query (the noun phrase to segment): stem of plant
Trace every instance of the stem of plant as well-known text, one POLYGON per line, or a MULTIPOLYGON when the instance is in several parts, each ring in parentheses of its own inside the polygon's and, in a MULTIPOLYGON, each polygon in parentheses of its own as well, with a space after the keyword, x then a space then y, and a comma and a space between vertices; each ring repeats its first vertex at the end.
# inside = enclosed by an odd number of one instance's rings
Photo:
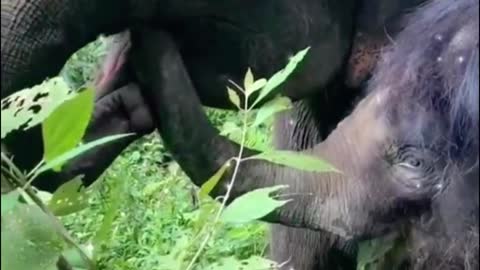
MULTIPOLYGON (((227 191, 224 197, 221 205, 219 210, 216 215, 215 220, 214 218, 213 224, 217 224, 229 198, 235 182, 236 177, 238 173, 240 164, 242 161, 242 157, 246 138, 247 130, 248 114, 249 110, 248 105, 248 95, 245 98, 243 114, 243 118, 242 135, 241 139, 239 152, 236 158, 235 166, 232 176, 232 178, 228 186, 227 191)), ((205 248, 208 242, 216 230, 214 225, 213 228, 210 232, 209 231, 191 261, 186 270, 190 270, 193 268, 194 264, 202 252, 205 248)), ((241 89, 236 83, 235 86, 241 89)))
POLYGON ((55 225, 57 230, 64 239, 66 243, 74 247, 79 253, 82 258, 88 265, 89 269, 93 270, 96 268, 94 263, 90 259, 88 256, 75 241, 64 227, 58 220, 57 218, 48 208, 36 194, 30 186, 25 184, 25 176, 14 164, 11 160, 2 153, 1 154, 2 160, 12 169, 17 177, 13 177, 11 180, 15 182, 16 186, 22 188, 22 186, 26 186, 25 191, 32 201, 46 214, 50 217, 55 225))
POLYGON ((30 187, 31 184, 38 176, 39 175, 38 170, 44 163, 44 162, 43 158, 26 176, 27 181, 26 182, 23 187, 23 189, 27 189, 25 188, 30 187))

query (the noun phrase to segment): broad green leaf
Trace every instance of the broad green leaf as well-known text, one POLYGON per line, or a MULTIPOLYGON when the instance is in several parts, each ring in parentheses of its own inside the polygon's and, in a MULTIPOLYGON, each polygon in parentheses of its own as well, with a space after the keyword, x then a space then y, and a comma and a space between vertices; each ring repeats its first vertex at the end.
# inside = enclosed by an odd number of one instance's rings
POLYGON ((1 197, 1 214, 2 216, 8 211, 14 208, 19 202, 19 198, 20 194, 19 194, 18 190, 14 190, 6 194, 2 194, 1 197))
POLYGON ((222 127, 220 133, 220 135, 225 136, 231 134, 233 132, 241 131, 241 128, 234 123, 232 122, 225 122, 222 127))
POLYGON ((305 48, 307 49, 302 50, 292 57, 289 61, 285 68, 281 70, 276 73, 268 80, 266 84, 260 92, 252 107, 253 107, 260 102, 269 94, 274 90, 288 78, 295 69, 299 63, 303 60, 308 51, 309 51, 310 47, 305 48))
POLYGON ((82 177, 78 176, 73 179, 65 183, 58 188, 54 193, 48 204, 48 208, 57 216, 63 216, 80 211, 88 207, 88 200, 89 198, 85 188, 83 186, 82 177))
POLYGON ((226 170, 226 169, 230 167, 230 161, 227 161, 213 176, 202 185, 200 189, 199 194, 200 199, 204 199, 204 198, 208 197, 209 194, 214 188, 218 183, 224 174, 226 170))
POLYGON ((292 104, 290 100, 286 97, 278 97, 267 103, 261 107, 258 111, 256 115, 256 118, 254 122, 251 127, 255 127, 263 123, 268 119, 277 113, 282 111, 287 110, 292 108, 292 104))
POLYGON ((276 164, 282 165, 302 170, 314 172, 334 172, 341 173, 330 164, 323 160, 316 157, 299 152, 292 151, 278 150, 273 151, 268 151, 248 158, 251 159, 257 159, 266 160, 276 164))
POLYGON ((40 123, 63 102, 75 96, 75 92, 71 90, 61 77, 55 77, 31 88, 19 91, 1 100, 1 139, 5 138, 10 132, 18 129, 22 130, 26 130, 40 123))
POLYGON ((237 108, 241 110, 240 101, 240 99, 237 93, 232 89, 228 87, 227 87, 229 98, 229 99, 237 108))
POLYGON ((232 256, 229 257, 223 258, 218 262, 217 262, 207 267, 206 266, 206 270, 261 270, 278 269, 278 265, 273 261, 263 258, 257 256, 253 256, 247 259, 243 260, 239 260, 232 256))
POLYGON ((376 270, 385 269, 385 264, 390 269, 395 270, 399 266, 394 266, 398 264, 398 263, 396 256, 403 256, 402 255, 402 244, 400 243, 398 235, 394 233, 385 236, 373 239, 360 242, 359 247, 359 251, 357 255, 357 270, 376 270), (390 252, 395 256, 389 256, 392 258, 385 258, 390 252), (392 252, 400 252, 399 254, 395 254, 392 252), (397 250, 396 245, 400 248, 397 250))
POLYGON ((105 137, 85 144, 79 146, 69 151, 46 163, 38 169, 37 173, 39 174, 49 170, 62 164, 63 164, 69 160, 76 157, 85 152, 97 146, 116 140, 129 136, 134 134, 120 134, 118 135, 114 135, 105 137))
POLYGON ((36 269, 54 269, 57 260, 66 245, 62 237, 56 230, 53 220, 40 210, 38 206, 23 204, 18 204, 15 208, 8 211, 2 217, 1 236, 1 269, 29 270, 36 269))
POLYGON ((284 185, 277 186, 269 187, 254 190, 243 195, 234 200, 231 204, 226 207, 223 212, 221 218, 223 222, 232 223, 246 223, 261 218, 290 201, 291 200, 276 200, 270 196, 271 193, 288 187, 284 185))
POLYGON ((254 82, 252 85, 245 89, 246 95, 249 96, 253 93, 259 90, 267 84, 267 80, 263 78, 254 82))
POLYGON ((246 90, 250 88, 252 86, 254 82, 254 78, 253 74, 251 70, 251 68, 248 68, 244 78, 244 90, 246 90))
MULTIPOLYGON (((76 146, 81 140, 87 127, 94 108, 94 92, 92 89, 88 88, 78 94, 73 98, 66 101, 59 106, 46 118, 42 124, 42 131, 44 147, 44 160, 48 162, 76 146)), ((53 168, 56 172, 60 170, 60 166, 53 168)))

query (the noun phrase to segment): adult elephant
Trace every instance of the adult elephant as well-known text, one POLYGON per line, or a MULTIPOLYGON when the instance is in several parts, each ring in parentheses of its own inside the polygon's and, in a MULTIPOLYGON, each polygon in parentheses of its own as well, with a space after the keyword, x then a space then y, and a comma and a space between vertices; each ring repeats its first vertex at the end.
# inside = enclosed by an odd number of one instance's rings
MULTIPOLYGON (((141 24, 147 24, 171 33, 176 43, 203 104, 209 106, 225 108, 230 105, 224 88, 229 80, 238 81, 242 79, 247 68, 251 67, 257 76, 268 77, 285 65, 290 56, 301 49, 311 45, 309 56, 301 67, 286 83, 281 91, 295 100, 309 98, 307 110, 322 116, 317 122, 320 126, 322 137, 347 112, 356 93, 343 85, 346 63, 350 55, 352 69, 348 72, 351 76, 351 86, 355 87, 366 75, 373 62, 369 58, 370 52, 385 41, 385 26, 390 26, 406 8, 414 6, 423 0, 368 1, 352 0, 302 0, 293 2, 288 0, 238 1, 147 1, 122 0, 118 1, 75 0, 63 1, 40 0, 36 1, 2 1, 2 98, 17 90, 38 83, 46 77, 55 75, 72 53, 101 34, 117 33, 129 27, 141 24), (355 33, 359 34, 356 45, 351 48, 355 33)), ((42 147, 39 128, 34 128, 27 132, 8 137, 4 142, 13 154, 19 167, 26 170, 31 169, 41 157, 42 147)), ((40 188, 52 190, 64 181, 64 177, 49 173, 41 176, 37 184, 40 188)), ((86 171, 85 183, 90 183, 98 177, 97 170, 86 171)), ((119 154, 129 142, 115 142, 116 148, 111 150, 119 154)), ((120 82, 131 82, 131 77, 120 82)), ((124 86, 116 84, 114 88, 124 86)))

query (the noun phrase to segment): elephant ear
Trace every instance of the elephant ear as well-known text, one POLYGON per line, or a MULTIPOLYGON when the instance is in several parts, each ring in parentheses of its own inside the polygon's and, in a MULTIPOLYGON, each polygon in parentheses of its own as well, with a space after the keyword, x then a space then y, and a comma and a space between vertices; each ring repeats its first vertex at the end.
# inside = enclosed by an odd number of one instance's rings
POLYGON ((25 89, 15 93, 1 100, 1 112, 2 116, 1 125, 1 139, 5 138, 9 133, 15 130, 26 130, 40 123, 61 104, 75 96, 76 92, 69 88, 65 81, 60 77, 55 77, 29 89, 25 89))
POLYGON ((347 86, 353 88, 360 87, 363 83, 367 81, 370 76, 373 72, 380 55, 381 49, 387 44, 387 40, 384 38, 366 34, 355 37, 350 58, 347 66, 346 81, 347 86))

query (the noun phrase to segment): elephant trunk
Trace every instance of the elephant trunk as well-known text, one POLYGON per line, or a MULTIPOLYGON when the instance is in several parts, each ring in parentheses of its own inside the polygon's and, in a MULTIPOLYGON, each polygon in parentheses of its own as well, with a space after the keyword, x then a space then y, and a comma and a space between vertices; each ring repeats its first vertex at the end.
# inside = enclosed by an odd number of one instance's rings
MULTIPOLYGON (((135 69, 139 72, 138 76, 145 99, 149 104, 153 117, 165 144, 181 167, 197 186, 202 184, 231 158, 238 154, 240 146, 219 135, 218 131, 210 124, 204 112, 173 41, 164 35, 156 33, 144 33, 132 31, 132 43, 137 47, 133 52, 132 58, 135 69), (162 49, 158 48, 157 44, 162 44, 162 49)), ((389 198, 388 192, 379 189, 382 185, 366 179, 350 177, 355 173, 342 174, 330 173, 319 174, 277 165, 267 161, 250 159, 242 162, 231 194, 232 199, 254 189, 284 184, 289 186, 281 197, 293 200, 264 218, 265 221, 320 230, 326 230, 347 237, 361 237, 365 235, 374 235, 385 231, 392 223, 379 221, 369 211, 374 212, 384 204, 382 197, 375 201, 368 196, 376 192, 389 198)), ((355 148, 350 144, 343 144, 347 124, 338 128, 325 143, 307 151, 322 157, 339 157, 333 165, 341 165, 340 169, 353 170, 356 164, 354 152, 355 148)), ((233 166, 231 166, 211 195, 224 195, 232 175, 233 166)), ((245 149, 243 157, 250 157, 258 153, 253 150, 245 149)))
POLYGON ((1 59, 2 65, 1 94, 3 98, 18 90, 38 84, 46 78, 57 75, 70 55, 88 43, 92 41, 101 33, 108 34, 119 32, 127 27, 130 22, 131 6, 128 0, 71 0, 63 1, 41 0, 34 1, 17 0, 1 1, 1 59))

